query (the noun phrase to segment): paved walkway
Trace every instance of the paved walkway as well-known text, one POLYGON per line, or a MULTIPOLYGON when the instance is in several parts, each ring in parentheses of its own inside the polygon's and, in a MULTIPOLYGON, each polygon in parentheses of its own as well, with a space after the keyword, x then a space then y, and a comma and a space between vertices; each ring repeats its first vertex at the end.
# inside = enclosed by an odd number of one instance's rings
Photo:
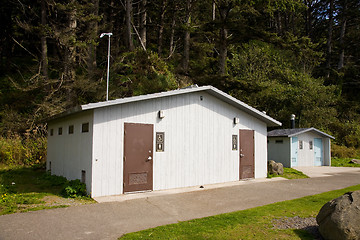
MULTIPOLYGON (((24 213, 0 216, 0 240, 13 239, 116 239, 126 233, 172 223, 255 207, 281 201, 288 200, 355 185, 360 183, 360 169, 345 168, 340 171, 335 169, 325 177, 317 177, 308 179, 286 180, 256 180, 232 183, 228 185, 208 186, 200 190, 180 193, 176 193, 169 191, 156 194, 144 193, 142 198, 121 200, 120 201, 78 206, 61 209, 53 209, 24 213)), ((322 167, 311 171, 323 171, 322 167)), ((127 194, 124 198, 129 198, 127 194)))

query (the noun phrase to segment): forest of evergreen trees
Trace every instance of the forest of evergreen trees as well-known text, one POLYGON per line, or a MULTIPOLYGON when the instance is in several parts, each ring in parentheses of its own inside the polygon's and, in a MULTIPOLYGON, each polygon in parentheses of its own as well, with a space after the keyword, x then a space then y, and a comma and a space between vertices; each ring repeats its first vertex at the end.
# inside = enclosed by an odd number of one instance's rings
POLYGON ((46 127, 43 119, 76 105, 105 100, 108 37, 98 38, 102 32, 111 32, 110 84, 109 99, 113 99, 174 89, 192 84, 212 85, 279 120, 288 128, 291 113, 297 116, 297 127, 315 127, 335 136, 337 144, 360 148, 360 1, 354 0, 143 0, 1 0, 0 11, 0 52, 1 56, 0 71, 0 130, 2 135, 21 134, 46 127))

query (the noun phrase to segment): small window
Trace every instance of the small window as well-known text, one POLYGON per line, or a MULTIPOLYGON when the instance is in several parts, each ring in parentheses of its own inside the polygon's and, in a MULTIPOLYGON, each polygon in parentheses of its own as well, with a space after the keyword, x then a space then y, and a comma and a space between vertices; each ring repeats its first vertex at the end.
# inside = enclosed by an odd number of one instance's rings
POLYGON ((53 136, 54 132, 54 130, 52 129, 50 129, 50 136, 53 136))
POLYGON ((58 135, 62 135, 62 127, 59 127, 58 130, 58 135))
POLYGON ((299 141, 299 149, 303 149, 303 141, 299 141))
POLYGON ((275 143, 280 144, 284 143, 283 142, 283 140, 275 140, 275 143))
POLYGON ((68 129, 68 133, 71 134, 75 133, 74 132, 74 125, 70 125, 68 129))
POLYGON ((236 135, 232 135, 232 150, 238 150, 238 136, 236 135))
POLYGON ((309 149, 312 150, 313 148, 313 141, 309 141, 309 149))
POLYGON ((89 123, 83 123, 82 126, 82 132, 84 133, 85 132, 89 132, 89 123))

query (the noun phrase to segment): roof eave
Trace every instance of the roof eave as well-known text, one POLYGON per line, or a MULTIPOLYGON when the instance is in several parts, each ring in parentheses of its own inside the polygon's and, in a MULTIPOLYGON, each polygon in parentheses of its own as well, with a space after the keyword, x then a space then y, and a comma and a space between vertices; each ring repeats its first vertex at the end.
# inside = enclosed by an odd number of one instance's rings
POLYGON ((288 135, 288 137, 292 137, 297 135, 311 131, 313 131, 325 137, 332 138, 330 139, 334 139, 336 138, 323 132, 317 129, 312 127, 313 128, 306 129, 300 132, 293 134, 288 135))
POLYGON ((282 126, 282 123, 274 119, 262 112, 252 107, 229 95, 221 91, 214 87, 210 86, 209 85, 209 89, 206 91, 212 95, 216 95, 219 98, 233 106, 242 110, 250 115, 259 119, 263 121, 268 125, 266 126, 273 127, 282 126))
POLYGON ((166 92, 156 93, 131 97, 101 102, 95 103, 91 103, 75 107, 59 114, 50 117, 47 121, 52 121, 56 119, 68 116, 82 111, 89 110, 97 108, 107 107, 120 104, 140 101, 178 95, 182 94, 195 92, 204 91, 216 97, 217 97, 235 107, 242 110, 252 116, 261 120, 266 123, 270 127, 275 127, 280 126, 283 124, 276 120, 254 108, 227 94, 221 91, 214 87, 210 86, 201 86, 203 87, 190 88, 178 90, 174 90, 166 92))

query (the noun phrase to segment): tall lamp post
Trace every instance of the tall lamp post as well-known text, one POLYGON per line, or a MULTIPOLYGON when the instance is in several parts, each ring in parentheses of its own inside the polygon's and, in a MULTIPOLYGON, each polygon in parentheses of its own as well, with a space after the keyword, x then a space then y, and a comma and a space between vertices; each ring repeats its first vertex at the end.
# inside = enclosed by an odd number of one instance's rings
POLYGON ((107 84, 106 97, 106 101, 108 101, 109 84, 109 73, 110 57, 110 38, 113 34, 111 33, 102 33, 100 36, 100 38, 104 38, 102 37, 107 36, 109 37, 108 40, 108 52, 107 69, 107 84))

